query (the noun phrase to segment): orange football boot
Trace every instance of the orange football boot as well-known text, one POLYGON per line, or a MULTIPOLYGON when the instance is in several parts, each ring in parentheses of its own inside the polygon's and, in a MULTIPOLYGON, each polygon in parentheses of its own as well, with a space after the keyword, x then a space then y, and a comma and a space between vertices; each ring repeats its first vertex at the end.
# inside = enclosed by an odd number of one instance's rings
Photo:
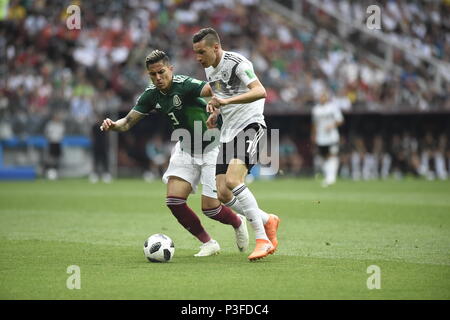
POLYGON ((271 250, 272 252, 274 251, 274 247, 270 241, 269 240, 261 239, 256 239, 256 245, 254 251, 247 258, 251 261, 263 258, 270 254, 271 250))
POLYGON ((265 231, 269 239, 272 243, 273 247, 273 250, 268 253, 272 254, 274 253, 278 246, 277 234, 277 230, 281 219, 277 216, 273 214, 269 214, 269 218, 265 225, 264 224, 265 231))

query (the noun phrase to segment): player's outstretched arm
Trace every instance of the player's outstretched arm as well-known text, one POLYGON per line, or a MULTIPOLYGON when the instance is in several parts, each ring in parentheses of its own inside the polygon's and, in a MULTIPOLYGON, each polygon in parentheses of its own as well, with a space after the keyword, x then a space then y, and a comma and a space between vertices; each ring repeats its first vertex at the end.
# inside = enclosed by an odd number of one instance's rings
POLYGON ((239 104, 250 103, 260 99, 266 98, 267 95, 264 87, 259 80, 255 80, 248 85, 249 91, 239 95, 224 99, 213 96, 211 100, 208 102, 207 111, 211 110, 213 108, 219 108, 222 106, 230 104, 239 104))
POLYGON ((110 130, 114 131, 123 132, 128 130, 134 126, 138 121, 142 119, 145 115, 141 113, 131 110, 127 115, 127 116, 116 121, 112 121, 111 119, 107 118, 105 119, 100 127, 101 132, 102 131, 110 131, 110 130))

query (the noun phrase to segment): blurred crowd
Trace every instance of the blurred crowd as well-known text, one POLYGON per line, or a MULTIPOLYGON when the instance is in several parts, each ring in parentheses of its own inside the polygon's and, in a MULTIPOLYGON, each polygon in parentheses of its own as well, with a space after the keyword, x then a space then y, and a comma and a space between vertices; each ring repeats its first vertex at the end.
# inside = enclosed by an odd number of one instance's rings
MULTIPOLYGON (((238 51, 251 60, 268 93, 266 112, 293 110, 308 111, 314 100, 314 94, 329 86, 338 94, 350 100, 353 105, 372 109, 375 101, 380 108, 449 109, 448 89, 443 93, 419 90, 423 85, 413 70, 405 69, 404 74, 399 77, 378 68, 365 58, 354 54, 340 43, 336 43, 318 28, 311 30, 295 28, 279 17, 261 10, 258 0, 184 1, 81 1, 65 2, 46 0, 29 1, 11 0, 7 18, 0 22, 0 53, 5 64, 1 69, 8 77, 2 77, 0 89, 0 107, 2 119, 11 126, 10 134, 18 135, 40 133, 52 113, 59 112, 66 121, 68 133, 86 133, 89 127, 84 124, 95 118, 94 114, 129 109, 137 96, 149 81, 143 66, 145 57, 152 48, 164 49, 171 57, 177 72, 204 78, 203 71, 194 59, 191 47, 191 36, 202 26, 213 26, 220 32, 225 49, 238 51), (67 7, 71 4, 79 4, 81 9, 81 30, 69 30, 66 25, 67 7)), ((411 43, 419 43, 437 57, 448 60, 449 34, 441 28, 446 20, 444 14, 448 9, 445 4, 427 4, 422 6, 416 2, 407 5, 402 1, 387 1, 386 17, 382 19, 387 32, 395 36, 409 38, 411 43), (422 27, 414 27, 410 20, 417 16, 422 27), (398 14, 404 15, 406 19, 399 19, 398 14)), ((350 9, 363 6, 361 2, 340 1, 324 1, 324 5, 334 7, 342 13, 351 16, 361 11, 350 9)), ((321 22, 321 13, 316 13, 317 19, 321 22)), ((8 130, 4 129, 2 135, 8 135, 8 130)))
MULTIPOLYGON (((427 131, 422 135, 417 135, 406 130, 387 136, 381 134, 363 135, 341 134, 339 150, 339 177, 343 179, 350 179, 355 181, 385 179, 391 178, 400 179, 407 177, 413 177, 431 180, 445 180, 450 178, 450 142, 448 133, 427 131)), ((145 140, 143 148, 136 148, 132 138, 128 137, 125 147, 120 152, 121 162, 124 166, 138 167, 145 180, 149 181, 160 178, 168 166, 172 145, 165 142, 163 136, 156 134, 145 140)), ((300 143, 289 134, 283 134, 279 140, 279 177, 296 177, 308 175, 312 173, 321 174, 320 164, 322 160, 312 143, 300 143), (307 167, 308 158, 312 158, 312 169, 307 167)))
MULTIPOLYGON (((448 31, 450 27, 450 21, 447 19, 450 14, 450 1, 390 0, 380 0, 376 1, 368 0, 362 0, 358 1, 350 0, 318 0, 319 7, 326 8, 327 11, 336 13, 352 21, 364 24, 367 18, 366 9, 372 5, 376 5, 380 7, 382 16, 381 23, 381 31, 392 41, 403 45, 412 50, 416 50, 425 56, 438 58, 450 63, 450 35, 448 31)), ((306 13, 314 13, 323 24, 327 24, 326 19, 321 19, 322 14, 318 14, 314 8, 310 6, 305 6, 306 13)))
MULTIPOLYGON (((339 177, 346 179, 350 179, 355 181, 393 178, 400 179, 407 177, 418 177, 430 180, 436 179, 445 180, 449 178, 450 172, 450 143, 448 134, 442 133, 436 134, 430 131, 426 132, 422 137, 407 131, 395 133, 388 137, 378 134, 370 136, 350 135, 341 135, 339 150, 339 177)), ((297 143, 287 136, 280 140, 280 161, 281 174, 285 176, 297 176, 304 173, 302 164, 306 155, 300 151, 297 143)), ((320 159, 317 150, 311 150, 313 157, 313 167, 316 174, 321 174, 320 159)))
POLYGON ((400 179, 406 176, 421 177, 430 180, 438 179, 443 180, 448 179, 450 172, 450 146, 447 134, 441 133, 436 135, 430 131, 426 132, 423 136, 418 136, 406 131, 400 133, 396 133, 387 138, 380 135, 375 135, 372 137, 366 137, 356 136, 347 142, 345 137, 341 138, 340 171, 341 177, 359 180, 385 179, 391 177, 400 179))
POLYGON ((321 65, 324 72, 341 82, 347 83, 346 90, 353 97, 354 107, 375 110, 450 110, 450 78, 447 73, 443 72, 442 82, 436 81, 437 69, 426 61, 419 59, 417 55, 434 58, 447 64, 449 70, 450 54, 450 1, 388 0, 373 1, 369 0, 316 0, 317 7, 306 0, 301 0, 300 4, 304 15, 313 21, 318 26, 355 45, 359 53, 342 58, 345 51, 329 46, 321 65), (384 36, 387 40, 404 47, 405 51, 392 47, 392 63, 399 71, 377 69, 367 58, 366 52, 384 59, 389 48, 376 38, 366 36, 361 32, 354 31, 355 29, 344 27, 347 22, 365 27, 369 15, 366 11, 371 5, 376 5, 380 8, 381 26, 377 33, 384 36), (345 22, 335 19, 334 15, 340 16, 345 22), (338 66, 328 70, 327 65, 338 66), (341 72, 341 77, 335 76, 341 72))
MULTIPOLYGON (((11 0, 6 15, 0 22, 0 55, 2 76, 0 82, 0 139, 44 134, 51 119, 61 124, 65 135, 91 135, 91 125, 106 115, 117 116, 118 112, 127 112, 149 81, 144 65, 145 56, 155 47, 166 51, 174 64, 175 72, 204 79, 204 72, 193 57, 191 36, 203 26, 212 26, 220 33, 224 49, 238 51, 251 60, 260 79, 267 89, 266 114, 293 112, 310 113, 317 92, 330 87, 346 104, 346 110, 450 110, 449 84, 444 82, 444 90, 429 90, 432 78, 422 77, 413 65, 403 63, 407 56, 398 54, 394 57, 397 66, 405 66, 401 75, 394 74, 378 67, 365 57, 354 53, 342 43, 330 38, 323 28, 327 20, 324 14, 305 4, 305 13, 317 24, 312 28, 297 28, 275 13, 263 10, 259 0, 165 0, 95 1, 11 0), (81 29, 69 30, 66 25, 67 9, 72 3, 81 7, 81 29)), ((449 61, 448 2, 410 2, 400 1, 380 1, 386 8, 382 21, 384 30, 397 41, 407 42, 433 57, 449 61)), ((350 17, 360 14, 366 1, 329 1, 322 3, 350 17)), ((293 171, 297 172, 301 166, 302 159, 293 157, 293 171)), ((292 153, 292 147, 286 147, 285 153, 292 153)), ((160 169, 152 168, 152 175, 160 169)))

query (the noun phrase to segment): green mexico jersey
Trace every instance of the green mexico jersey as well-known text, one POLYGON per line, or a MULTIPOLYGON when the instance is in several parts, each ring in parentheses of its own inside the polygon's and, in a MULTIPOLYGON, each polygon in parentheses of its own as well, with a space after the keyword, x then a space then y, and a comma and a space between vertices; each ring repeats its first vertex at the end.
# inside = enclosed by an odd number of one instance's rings
POLYGON ((207 131, 206 121, 209 115, 205 110, 207 103, 200 95, 201 91, 207 82, 198 80, 184 75, 174 75, 171 88, 167 93, 163 93, 152 84, 150 84, 137 100, 136 104, 133 109, 143 114, 147 114, 154 110, 166 114, 169 118, 172 124, 173 129, 185 129, 175 132, 180 134, 179 138, 183 151, 194 153, 194 147, 201 146, 201 151, 195 153, 201 152, 210 144, 215 142, 218 143, 214 138, 208 141, 203 141, 203 134, 207 131), (190 136, 190 140, 186 138, 187 131, 190 136), (202 142, 194 145, 194 140, 202 142))

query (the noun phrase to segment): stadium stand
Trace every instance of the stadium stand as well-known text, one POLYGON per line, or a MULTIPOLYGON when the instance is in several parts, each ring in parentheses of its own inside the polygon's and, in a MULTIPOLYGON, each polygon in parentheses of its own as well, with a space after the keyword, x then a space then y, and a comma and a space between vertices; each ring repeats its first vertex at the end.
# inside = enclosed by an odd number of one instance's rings
MULTIPOLYGON (((249 57, 268 93, 265 112, 270 126, 281 129, 286 142, 283 150, 291 155, 284 172, 293 175, 312 173, 313 157, 308 136, 310 121, 309 116, 317 94, 324 88, 331 88, 342 102, 346 123, 343 129, 342 161, 349 166, 340 168, 342 176, 357 179, 371 179, 395 174, 401 176, 408 173, 429 178, 447 179, 450 166, 449 136, 450 90, 449 72, 450 50, 449 15, 450 5, 449 1, 375 1, 383 8, 382 30, 372 34, 364 31, 365 9, 372 1, 309 1, 275 1, 241 0, 185 1, 105 0, 95 1, 12 0, 0 19, 0 52, 2 77, 0 81, 0 138, 3 151, 3 166, 23 165, 38 168, 30 177, 41 175, 46 142, 42 139, 46 125, 54 113, 60 113, 65 123, 66 142, 81 139, 76 147, 84 150, 77 160, 87 162, 91 128, 98 115, 109 115, 113 118, 128 111, 149 80, 144 68, 144 58, 152 48, 159 48, 170 55, 177 72, 203 79, 204 73, 194 59, 190 37, 203 26, 212 26, 220 32, 227 50, 237 51, 249 57), (72 4, 81 6, 81 30, 69 30, 66 25, 67 7, 72 4), (415 143, 403 143, 407 156, 405 165, 391 141, 414 139, 415 143), (20 146, 34 149, 21 157, 16 150, 20 146), (39 140, 39 147, 28 141, 39 140)), ((148 126, 148 122, 142 122, 134 130, 135 134, 120 136, 111 146, 118 149, 116 160, 121 171, 113 174, 149 171, 152 165, 145 152, 146 145, 158 131, 167 132, 167 126, 162 122, 148 126), (126 141, 131 141, 137 150, 127 153, 126 141)), ((72 168, 66 176, 87 175, 91 169, 75 170, 63 159, 63 168, 72 168)))

